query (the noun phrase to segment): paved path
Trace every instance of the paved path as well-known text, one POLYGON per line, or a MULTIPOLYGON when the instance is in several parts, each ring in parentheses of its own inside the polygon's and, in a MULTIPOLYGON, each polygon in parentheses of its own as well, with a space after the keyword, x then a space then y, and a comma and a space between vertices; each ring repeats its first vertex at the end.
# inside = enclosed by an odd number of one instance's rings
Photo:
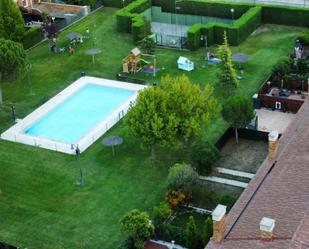
POLYGON ((238 187, 242 188, 246 188, 248 184, 249 183, 246 183, 239 181, 228 179, 223 178, 219 177, 211 176, 210 177, 204 176, 200 176, 200 179, 203 180, 219 183, 220 183, 224 184, 238 187))
POLYGON ((254 176, 254 174, 249 173, 241 171, 228 169, 226 168, 217 167, 216 169, 218 173, 221 173, 235 176, 247 178, 252 179, 254 176))

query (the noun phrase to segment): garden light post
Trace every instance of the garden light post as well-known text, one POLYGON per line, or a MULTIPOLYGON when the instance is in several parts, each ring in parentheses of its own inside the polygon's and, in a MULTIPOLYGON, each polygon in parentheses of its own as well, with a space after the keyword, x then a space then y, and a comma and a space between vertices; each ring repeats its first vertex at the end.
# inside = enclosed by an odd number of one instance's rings
POLYGON ((232 21, 232 25, 234 25, 234 9, 232 8, 229 10, 231 11, 232 21))
POLYGON ((122 0, 123 8, 125 7, 125 0, 122 0))
POLYGON ((269 81, 267 81, 268 89, 268 93, 270 93, 270 88, 271 82, 269 81))
POLYGON ((80 170, 80 180, 79 185, 82 186, 84 185, 83 173, 80 162, 80 153, 81 153, 79 148, 77 144, 76 147, 75 152, 77 157, 80 170))
POLYGON ((32 89, 32 84, 30 72, 31 72, 32 64, 30 63, 28 63, 26 67, 27 69, 28 84, 29 86, 29 95, 34 95, 32 89))

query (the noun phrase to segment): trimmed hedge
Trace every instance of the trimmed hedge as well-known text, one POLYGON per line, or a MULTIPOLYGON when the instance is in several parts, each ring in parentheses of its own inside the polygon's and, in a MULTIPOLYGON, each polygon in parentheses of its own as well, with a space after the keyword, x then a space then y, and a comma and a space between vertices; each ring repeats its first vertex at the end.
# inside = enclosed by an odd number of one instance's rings
POLYGON ((30 48, 42 40, 42 36, 39 27, 32 27, 24 33, 24 36, 22 42, 24 49, 26 49, 30 48))
MULTIPOLYGON (((122 8, 123 6, 123 1, 121 0, 103 0, 103 5, 107 7, 122 8)), ((127 5, 131 3, 133 1, 131 0, 125 0, 124 4, 127 5)))
POLYGON ((207 25, 201 24, 196 24, 191 27, 188 31, 188 45, 191 50, 195 50, 199 48, 201 44, 201 35, 206 33, 207 37, 207 41, 208 45, 212 45, 213 43, 220 44, 223 42, 223 35, 224 31, 226 31, 229 43, 229 44, 233 45, 237 45, 247 38, 261 23, 262 9, 261 5, 251 8, 240 18, 232 25, 225 24, 219 23, 208 23, 207 25))
POLYGON ((262 13, 262 22, 265 23, 287 25, 305 27, 309 27, 309 9, 307 8, 288 7, 286 6, 266 6, 266 5, 261 8, 263 8, 262 13))
MULTIPOLYGON (((208 16, 220 18, 231 18, 231 13, 230 11, 232 7, 235 11, 234 16, 236 20, 254 5, 250 4, 233 2, 234 3, 222 2, 212 2, 192 0, 187 0, 185 1, 181 1, 177 3, 177 7, 181 7, 177 11, 177 13, 191 15, 208 16)), ((175 0, 153 0, 151 5, 162 7, 162 11, 167 12, 175 13, 175 0)))
POLYGON ((148 28, 147 22, 143 16, 138 14, 141 13, 152 6, 150 0, 137 0, 123 8, 117 11, 116 15, 117 21, 117 29, 119 32, 123 32, 132 33, 133 35, 133 41, 137 41, 143 38, 149 31, 147 31, 147 26, 148 28))

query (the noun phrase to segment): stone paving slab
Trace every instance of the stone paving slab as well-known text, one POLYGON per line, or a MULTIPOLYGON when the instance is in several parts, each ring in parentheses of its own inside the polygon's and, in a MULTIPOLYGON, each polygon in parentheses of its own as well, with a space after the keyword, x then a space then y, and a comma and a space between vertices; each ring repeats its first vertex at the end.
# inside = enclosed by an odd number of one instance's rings
POLYGON ((254 176, 254 174, 241 171, 228 169, 227 168, 217 167, 216 170, 217 170, 219 174, 220 173, 236 176, 252 179, 254 176))
POLYGON ((204 176, 200 176, 200 179, 203 180, 214 182, 220 183, 224 184, 238 187, 242 188, 246 188, 248 185, 248 183, 246 183, 234 180, 222 178, 221 177, 209 176, 210 177, 204 176))

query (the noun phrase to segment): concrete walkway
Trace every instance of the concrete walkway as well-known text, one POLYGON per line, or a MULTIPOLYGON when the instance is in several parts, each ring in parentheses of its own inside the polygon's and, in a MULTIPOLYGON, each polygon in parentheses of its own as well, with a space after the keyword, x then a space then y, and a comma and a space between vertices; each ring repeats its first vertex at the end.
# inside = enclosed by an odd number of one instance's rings
POLYGON ((225 184, 228 185, 242 188, 246 188, 248 185, 248 183, 245 183, 240 181, 228 179, 223 178, 219 177, 211 176, 210 177, 204 176, 200 176, 200 179, 203 180, 219 183, 225 184))
POLYGON ((228 169, 226 168, 217 167, 216 169, 218 173, 221 173, 235 176, 251 179, 254 177, 254 174, 249 173, 241 171, 228 169))

